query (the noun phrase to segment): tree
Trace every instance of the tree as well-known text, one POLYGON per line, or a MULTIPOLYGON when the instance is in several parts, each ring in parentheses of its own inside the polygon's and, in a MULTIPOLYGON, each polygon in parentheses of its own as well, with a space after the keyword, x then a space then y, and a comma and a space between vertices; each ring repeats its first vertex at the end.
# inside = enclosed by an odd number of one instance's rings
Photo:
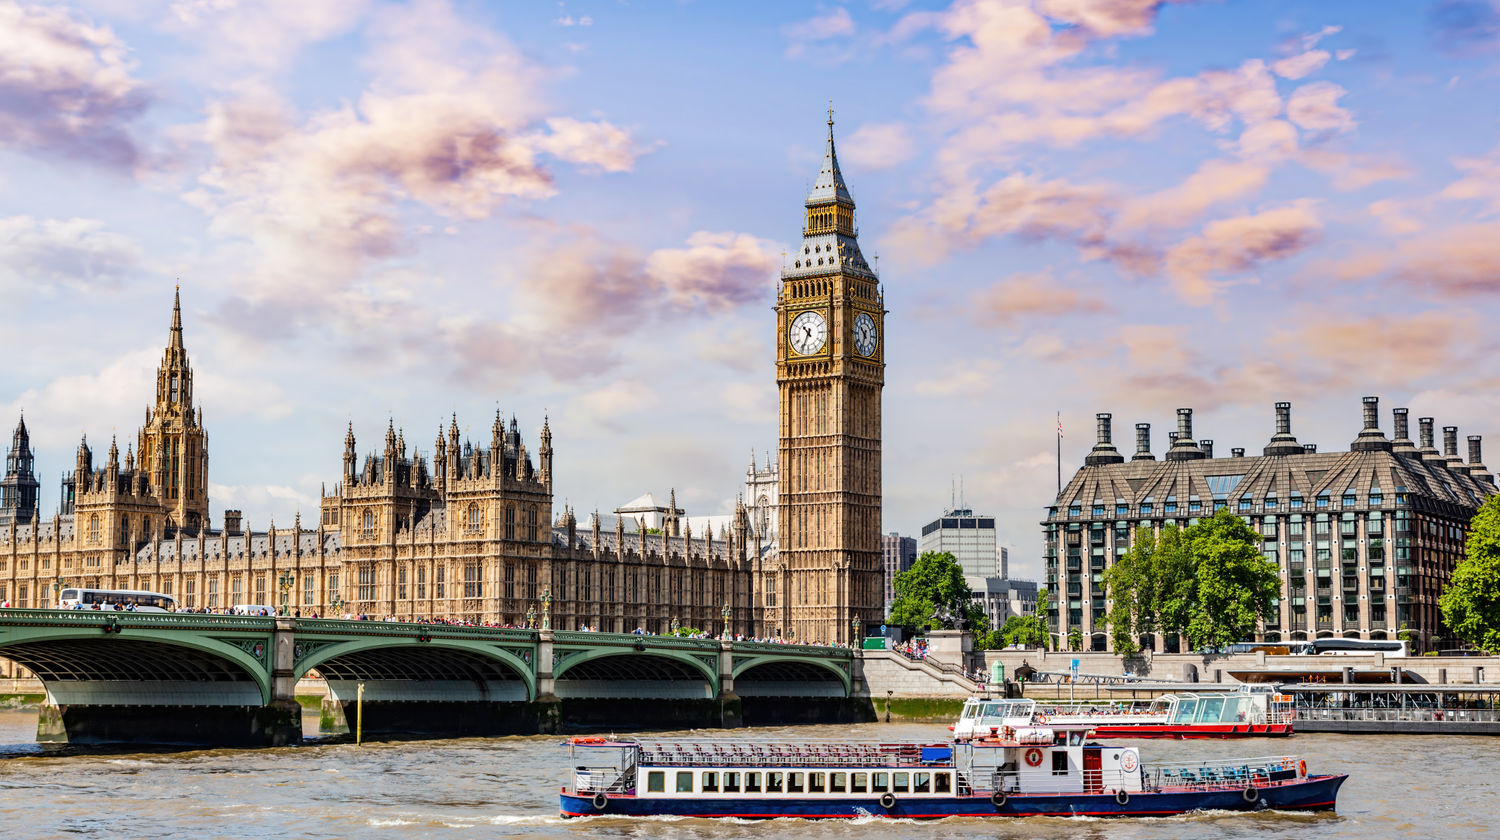
MULTIPOLYGON (((892 582, 895 596, 887 623, 911 629, 945 629, 964 623, 977 632, 982 630, 973 626, 976 618, 983 619, 983 613, 971 603, 970 589, 963 576, 962 569, 950 552, 924 552, 910 568, 898 574, 892 582)), ((984 621, 982 631, 988 631, 988 622, 984 621)))
POLYGON ((1179 629, 1192 649, 1219 648, 1241 640, 1252 633, 1258 620, 1271 616, 1280 593, 1280 577, 1278 565, 1264 558, 1259 550, 1260 537, 1237 515, 1223 509, 1189 527, 1182 536, 1191 568, 1190 575, 1175 581, 1174 612, 1185 619, 1179 629))
POLYGON ((1137 528, 1131 547, 1103 574, 1107 593, 1111 601, 1108 622, 1115 652, 1127 658, 1139 653, 1138 639, 1141 635, 1155 632, 1159 607, 1160 571, 1156 554, 1157 542, 1153 529, 1147 524, 1137 528))
POLYGON ((1463 640, 1487 652, 1500 653, 1500 496, 1490 496, 1471 519, 1465 559, 1458 564, 1440 600, 1444 621, 1454 634, 1463 640))

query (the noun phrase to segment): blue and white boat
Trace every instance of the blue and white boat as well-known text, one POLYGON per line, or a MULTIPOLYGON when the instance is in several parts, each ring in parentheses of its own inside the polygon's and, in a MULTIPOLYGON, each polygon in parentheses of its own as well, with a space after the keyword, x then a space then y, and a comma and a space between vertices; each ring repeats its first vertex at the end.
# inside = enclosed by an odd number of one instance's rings
POLYGON ((1294 755, 1144 766, 1136 748, 1105 746, 1089 741, 1089 726, 1041 725, 1019 720, 1007 723, 995 737, 945 743, 863 743, 837 742, 785 744, 708 741, 667 743, 608 738, 572 738, 569 745, 573 777, 560 793, 560 810, 563 817, 670 815, 707 818, 851 818, 871 816, 898 818, 1061 816, 1163 816, 1202 810, 1331 811, 1346 775, 1310 775, 1305 762, 1294 755))

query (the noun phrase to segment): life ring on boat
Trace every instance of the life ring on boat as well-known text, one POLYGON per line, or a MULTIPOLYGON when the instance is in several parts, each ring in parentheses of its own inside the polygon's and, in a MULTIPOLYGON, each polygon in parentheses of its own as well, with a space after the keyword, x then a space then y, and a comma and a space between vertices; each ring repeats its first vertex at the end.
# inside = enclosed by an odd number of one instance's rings
POLYGON ((1027 750, 1024 756, 1026 762, 1029 766, 1036 767, 1041 765, 1043 760, 1043 752, 1039 749, 1034 747, 1027 750))
POLYGON ((1007 801, 1008 797, 1003 791, 996 791, 991 794, 990 799, 991 805, 997 809, 1003 808, 1007 801))
POLYGON ((1038 723, 1044 724, 1048 722, 1048 716, 1045 714, 1039 714, 1035 716, 1038 723))
POLYGON ((1121 789, 1116 791, 1115 796, 1117 803, 1121 806, 1125 806, 1129 804, 1130 798, 1128 791, 1121 789))
POLYGON ((1307 777, 1307 765, 1305 760, 1300 760, 1298 766, 1299 776, 1303 777, 1307 777))
POLYGON ((893 810, 896 804, 896 797, 891 792, 884 792, 879 799, 879 803, 881 807, 888 811, 893 810))
POLYGON ((597 792, 592 799, 592 806, 597 811, 603 811, 607 807, 608 799, 604 792, 597 792))
POLYGON ((1257 802, 1260 798, 1259 789, 1252 785, 1245 788, 1242 792, 1242 797, 1245 802, 1253 804, 1257 802))

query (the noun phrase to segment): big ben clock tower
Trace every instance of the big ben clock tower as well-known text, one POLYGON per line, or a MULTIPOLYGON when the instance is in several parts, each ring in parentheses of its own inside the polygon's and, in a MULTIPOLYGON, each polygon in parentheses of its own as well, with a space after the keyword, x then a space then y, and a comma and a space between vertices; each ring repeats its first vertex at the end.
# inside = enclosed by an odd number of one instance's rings
POLYGON ((882 620, 883 598, 881 575, 881 398, 884 374, 884 310, 879 281, 858 248, 854 203, 838 168, 831 110, 823 166, 806 202, 803 241, 784 267, 777 303, 777 377, 779 389, 779 506, 778 570, 768 578, 767 629, 796 641, 848 642, 866 624, 882 620))

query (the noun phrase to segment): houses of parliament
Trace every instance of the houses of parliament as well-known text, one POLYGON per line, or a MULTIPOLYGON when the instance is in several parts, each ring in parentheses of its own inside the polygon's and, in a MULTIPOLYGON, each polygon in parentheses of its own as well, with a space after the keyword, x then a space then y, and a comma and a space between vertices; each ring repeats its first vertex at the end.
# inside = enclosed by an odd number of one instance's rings
POLYGON ((461 440, 456 415, 425 457, 389 422, 379 447, 362 456, 352 423, 344 436, 341 475, 324 490, 316 520, 254 529, 240 511, 226 510, 218 523, 210 518, 208 435, 195 396, 179 301, 174 299, 169 336, 156 377, 156 392, 135 440, 99 454, 85 436, 61 485, 60 507, 48 518, 41 515, 34 454, 24 416, 15 429, 0 486, 0 600, 19 608, 51 607, 61 586, 146 590, 172 595, 183 609, 220 610, 239 604, 286 605, 302 615, 358 614, 601 630, 663 632, 676 625, 798 641, 845 643, 882 619, 880 437, 885 313, 877 277, 858 250, 853 201, 837 164, 831 115, 822 167, 805 205, 803 243, 781 274, 776 311, 780 479, 776 538, 763 540, 742 502, 721 531, 696 534, 673 503, 659 529, 588 515, 555 506, 553 431, 544 421, 533 451, 514 420, 496 415, 488 441, 461 440))

